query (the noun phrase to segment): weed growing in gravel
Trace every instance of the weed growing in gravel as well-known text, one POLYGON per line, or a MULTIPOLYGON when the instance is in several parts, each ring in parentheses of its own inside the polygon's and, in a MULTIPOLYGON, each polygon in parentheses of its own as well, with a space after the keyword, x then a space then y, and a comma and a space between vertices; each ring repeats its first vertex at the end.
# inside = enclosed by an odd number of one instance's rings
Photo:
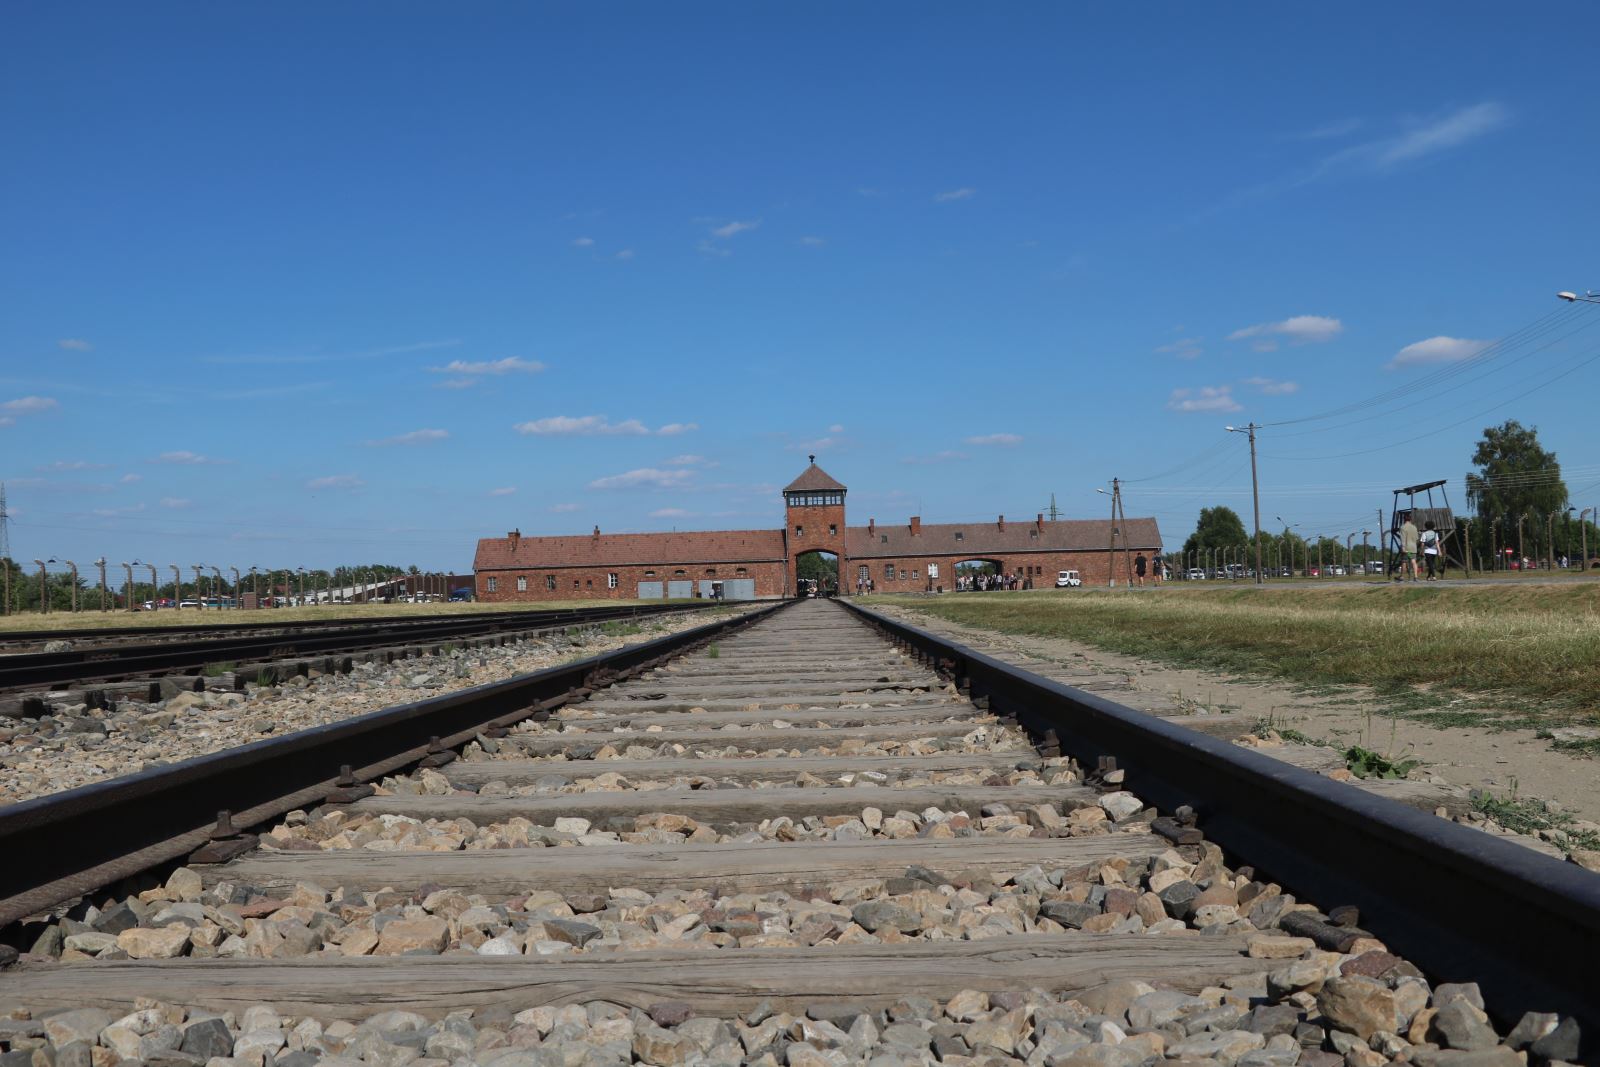
POLYGON ((1360 746, 1351 746, 1345 753, 1346 764, 1349 770, 1359 778, 1403 779, 1413 769, 1420 765, 1420 760, 1395 760, 1360 746))
POLYGON ((203 669, 204 676, 213 678, 218 677, 232 670, 236 665, 232 662, 222 662, 214 664, 207 664, 203 669))
POLYGON ((637 635, 644 632, 642 627, 638 623, 612 621, 601 624, 600 631, 608 637, 621 637, 637 635))
POLYGON ((707 654, 708 658, 716 659, 720 657, 720 649, 718 645, 713 643, 707 647, 707 654))
POLYGON ((1513 794, 1505 797, 1497 797, 1489 792, 1474 792, 1472 799, 1473 809, 1510 831, 1526 835, 1534 835, 1540 830, 1554 830, 1566 835, 1569 848, 1600 849, 1600 834, 1571 829, 1575 819, 1572 814, 1553 808, 1544 801, 1535 799, 1520 799, 1513 794))

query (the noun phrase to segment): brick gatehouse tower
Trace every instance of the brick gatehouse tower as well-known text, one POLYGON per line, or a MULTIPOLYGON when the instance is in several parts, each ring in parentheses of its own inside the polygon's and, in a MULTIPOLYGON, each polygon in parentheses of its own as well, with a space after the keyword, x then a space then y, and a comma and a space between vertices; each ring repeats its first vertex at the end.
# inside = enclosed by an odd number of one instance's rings
POLYGON ((848 557, 846 546, 845 500, 847 488, 817 466, 813 454, 807 469, 784 489, 786 554, 790 576, 797 576, 800 557, 817 552, 827 552, 835 555, 837 563, 836 588, 840 591, 847 589, 848 557))

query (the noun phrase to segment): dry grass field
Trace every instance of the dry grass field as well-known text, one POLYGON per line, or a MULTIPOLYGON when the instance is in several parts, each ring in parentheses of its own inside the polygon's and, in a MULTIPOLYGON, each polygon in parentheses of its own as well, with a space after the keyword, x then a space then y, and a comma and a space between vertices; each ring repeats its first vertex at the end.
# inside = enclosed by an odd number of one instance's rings
POLYGON ((1073 590, 951 595, 904 600, 907 605, 952 621, 1017 634, 1063 638, 1168 664, 1286 680, 1309 686, 1360 684, 1412 700, 1413 710, 1425 713, 1430 693, 1471 694, 1529 726, 1600 719, 1600 584, 1487 585, 1474 587, 1400 586, 1376 583, 1339 589, 1170 588, 1138 590, 1073 590))
MULTIPOLYGON (((187 626, 273 625, 319 620, 375 621, 390 618, 466 615, 515 610, 513 605, 493 603, 378 604, 304 606, 251 611, 182 609, 137 612, 84 610, 79 612, 23 613, 0 618, 0 635, 43 630, 182 625, 187 626)), ((524 606, 530 612, 601 606, 625 606, 644 602, 619 600, 585 600, 524 606)))

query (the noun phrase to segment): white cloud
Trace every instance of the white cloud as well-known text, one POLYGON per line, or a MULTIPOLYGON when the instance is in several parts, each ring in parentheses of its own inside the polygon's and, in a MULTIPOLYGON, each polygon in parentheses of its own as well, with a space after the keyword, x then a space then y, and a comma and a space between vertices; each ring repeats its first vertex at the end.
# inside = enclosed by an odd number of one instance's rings
POLYGON ((580 505, 573 503, 557 503, 549 508, 550 511, 556 513, 568 513, 575 512, 580 510, 580 505))
POLYGON ((709 239, 703 239, 697 244, 697 249, 703 254, 723 257, 732 256, 731 250, 717 245, 709 239))
POLYGON ((15 415, 37 413, 58 408, 60 404, 54 398, 34 396, 27 396, 0 403, 0 411, 15 415))
POLYGON ((500 487, 489 490, 488 495, 491 497, 505 497, 517 494, 517 487, 500 487))
POLYGON ((1184 388, 1174 389, 1167 405, 1169 409, 1182 412, 1232 412, 1242 410, 1241 406, 1231 396, 1231 386, 1207 386, 1194 390, 1184 388))
POLYGON ((1154 351, 1160 354, 1170 354, 1180 359, 1191 360, 1199 357, 1203 351, 1200 345, 1201 338, 1183 338, 1166 345, 1157 347, 1154 351))
POLYGON ((828 427, 828 433, 833 434, 840 434, 845 432, 845 427, 841 424, 834 423, 828 427))
POLYGON ((962 200, 970 198, 976 194, 977 190, 970 187, 963 187, 938 193, 933 198, 935 202, 942 203, 962 200))
POLYGON ((164 464, 183 465, 206 465, 223 463, 227 461, 218 460, 187 450, 177 450, 162 453, 152 462, 164 464))
POLYGON ((1491 132, 1506 124, 1510 118, 1510 111, 1503 105, 1492 101, 1462 108, 1438 120, 1411 130, 1397 137, 1363 146, 1370 152, 1372 168, 1381 170, 1455 147, 1491 132))
POLYGON ((500 375, 517 372, 526 373, 538 373, 547 368, 544 363, 534 360, 526 360, 519 357, 507 357, 502 359, 489 361, 475 361, 455 360, 441 367, 433 367, 427 368, 434 373, 465 375, 500 375))
POLYGON ((1479 353, 1493 343, 1485 340, 1473 340, 1440 335, 1405 346, 1396 355, 1387 365, 1391 368, 1417 364, 1452 362, 1466 359, 1479 353))
POLYGON ((996 433, 986 435, 970 436, 964 439, 966 444, 977 446, 991 446, 1014 447, 1023 441, 1022 436, 1012 433, 996 433))
POLYGON ((586 248, 591 247, 596 243, 592 238, 585 236, 580 236, 572 241, 572 246, 580 248, 586 248))
POLYGON ((470 388, 477 384, 480 379, 469 377, 448 379, 435 383, 435 388, 453 389, 457 390, 470 388))
POLYGON ((9 416, 0 416, 0 427, 7 427, 15 425, 15 419, 9 416))
POLYGON ((118 480, 123 484, 133 484, 142 481, 142 475, 135 473, 126 473, 118 480))
POLYGON ((1312 315, 1298 315, 1276 322, 1258 324, 1237 330, 1227 336, 1229 341, 1250 339, 1256 351, 1274 351, 1278 346, 1278 338, 1286 338, 1290 344, 1296 345, 1331 341, 1343 331, 1342 322, 1336 318, 1312 315))
POLYGON ((58 472, 96 470, 108 469, 109 465, 79 460, 77 461, 56 461, 36 469, 42 472, 58 472))
POLYGON ((951 450, 946 450, 931 455, 923 456, 916 456, 904 458, 901 462, 907 465, 934 465, 965 460, 969 458, 967 454, 959 451, 951 450))
POLYGON ((1243 380, 1243 384, 1257 388, 1262 394, 1270 396, 1287 395, 1297 392, 1299 388, 1298 382, 1279 380, 1263 377, 1252 377, 1243 380))
POLYGON ((832 436, 827 436, 816 439, 798 442, 791 446, 792 450, 809 453, 820 453, 825 452, 839 444, 838 439, 832 436))
POLYGON ((191 506, 192 500, 187 498, 163 497, 160 501, 160 505, 165 508, 176 510, 180 510, 185 509, 191 506))
POLYGON ((693 478, 693 472, 686 469, 663 470, 652 468, 642 468, 594 480, 588 484, 588 488, 602 490, 646 488, 681 488, 693 478))
POLYGON ((348 489, 359 488, 366 483, 354 474, 341 474, 321 477, 313 479, 307 482, 305 488, 312 490, 337 489, 348 489))
POLYGON ((366 442, 369 446, 381 447, 386 446, 423 444, 448 439, 450 435, 447 431, 440 429, 420 429, 383 439, 373 440, 366 442))
POLYGON ((70 351, 85 352, 92 351, 93 345, 86 340, 75 338, 60 339, 57 343, 59 349, 70 351))
POLYGON ((821 247, 826 244, 826 240, 819 236, 808 236, 799 237, 798 243, 803 246, 810 247, 821 247))
POLYGON ((636 254, 635 250, 631 248, 624 248, 617 252, 615 258, 619 260, 626 261, 632 260, 636 254))
POLYGON ((705 457, 697 454, 681 454, 669 458, 663 461, 665 466, 716 466, 707 461, 705 457))
POLYGON ((678 518, 689 517, 692 513, 682 508, 671 507, 653 510, 649 513, 649 517, 654 518, 678 518))
POLYGON ((731 221, 710 231, 713 236, 724 239, 731 238, 739 233, 759 228, 762 220, 757 219, 752 221, 731 221))
POLYGON ((698 429, 698 424, 694 423, 670 423, 659 428, 656 433, 663 436, 675 436, 694 431, 698 429))
POLYGON ((517 423, 513 428, 522 435, 647 435, 652 431, 637 419, 629 419, 613 424, 606 416, 592 415, 583 417, 555 416, 517 423))

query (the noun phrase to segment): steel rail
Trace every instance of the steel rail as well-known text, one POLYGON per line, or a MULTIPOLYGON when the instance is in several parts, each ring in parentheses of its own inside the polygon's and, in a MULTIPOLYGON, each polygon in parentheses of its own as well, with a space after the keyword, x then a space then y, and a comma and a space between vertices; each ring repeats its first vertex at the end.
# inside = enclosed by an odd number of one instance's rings
MULTIPOLYGON (((0 645, 37 643, 53 640, 88 640, 166 636, 197 639, 263 632, 301 632, 380 625, 423 625, 454 618, 490 619, 562 614, 615 609, 608 605, 586 608, 527 608, 456 615, 423 614, 414 616, 390 615, 366 619, 356 617, 231 623, 223 622, 214 625, 192 624, 81 628, 67 628, 52 630, 0 630, 0 645)), ((659 603, 638 603, 625 606, 649 609, 664 607, 699 607, 696 603, 664 601, 659 603)), ((261 613, 269 617, 273 613, 269 610, 261 613)))
POLYGON ((166 672, 177 673, 229 660, 276 659, 442 639, 546 630, 673 612, 704 610, 710 603, 701 605, 605 607, 554 613, 545 612, 495 616, 486 620, 474 617, 450 617, 430 623, 410 623, 402 627, 375 624, 334 633, 255 635, 185 644, 169 642, 18 655, 0 658, 0 690, 66 686, 85 681, 112 679, 166 672))
POLYGON ((485 730, 515 723, 666 660, 788 606, 785 602, 582 660, 309 729, 0 808, 0 925, 6 925, 192 852, 216 838, 220 812, 232 813, 227 821, 240 830, 325 798, 342 788, 389 773, 468 742, 485 730))
POLYGON ((1191 806, 1205 837, 1303 898, 1359 907, 1362 925, 1440 981, 1477 981, 1492 1012, 1508 1024, 1530 1009, 1574 1015, 1583 1029, 1586 1057, 1600 1045, 1600 994, 1595 985, 1594 961, 1600 958, 1600 876, 1520 846, 1183 727, 999 661, 967 646, 847 601, 839 601, 900 645, 934 665, 995 714, 1013 718, 1036 738, 1089 766, 1108 756, 1125 772, 1125 787, 1168 813, 1191 806))

